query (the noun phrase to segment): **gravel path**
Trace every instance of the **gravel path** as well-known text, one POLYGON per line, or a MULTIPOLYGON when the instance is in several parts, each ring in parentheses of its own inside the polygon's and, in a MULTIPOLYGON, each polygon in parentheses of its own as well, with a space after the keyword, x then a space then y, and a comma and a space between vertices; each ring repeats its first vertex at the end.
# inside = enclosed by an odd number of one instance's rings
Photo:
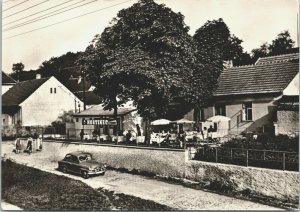
POLYGON ((184 186, 172 184, 141 176, 122 173, 114 171, 107 171, 104 176, 99 176, 86 179, 80 178, 82 177, 62 173, 56 170, 57 166, 57 161, 50 161, 51 156, 49 152, 40 152, 29 155, 24 153, 18 154, 13 153, 14 144, 11 142, 2 142, 1 155, 7 158, 11 158, 17 162, 31 166, 42 170, 60 175, 64 175, 74 179, 80 180, 83 182, 96 189, 101 187, 118 193, 122 193, 150 200, 181 210, 260 210, 281 210, 277 208, 249 201, 238 199, 204 191, 184 187, 184 186))

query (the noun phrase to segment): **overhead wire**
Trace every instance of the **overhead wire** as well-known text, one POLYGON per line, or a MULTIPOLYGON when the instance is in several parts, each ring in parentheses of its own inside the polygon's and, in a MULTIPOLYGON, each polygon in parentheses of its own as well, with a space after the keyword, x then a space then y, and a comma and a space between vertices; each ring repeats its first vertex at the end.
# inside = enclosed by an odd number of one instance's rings
POLYGON ((4 19, 15 15, 25 11, 37 6, 38 6, 44 3, 50 1, 48 0, 44 0, 46 1, 41 2, 29 7, 14 13, 9 15, 2 18, 2 21, 4 19))
POLYGON ((123 2, 122 2, 109 6, 102 8, 80 15, 61 21, 48 25, 38 28, 31 30, 18 34, 4 38, 2 39, 5 40, 16 37, 26 34, 36 31, 53 26, 66 22, 88 15, 107 9, 123 4, 134 0, 128 0, 123 2))
MULTIPOLYGON (((67 6, 63 8, 59 9, 55 11, 49 12, 51 13, 45 14, 40 16, 24 22, 10 27, 6 28, 3 29, 3 32, 9 31, 14 29, 28 25, 28 24, 36 22, 44 19, 49 18, 62 13, 67 12, 74 9, 87 5, 94 2, 98 1, 99 0, 95 0, 88 2, 81 5, 75 6, 77 7, 70 8, 66 10, 59 12, 56 11, 58 11, 62 9, 68 8, 69 6, 67 6), (53 12, 57 12, 57 13, 52 14, 53 12)), ((79 3, 86 1, 87 0, 81 0, 81 1, 74 3, 76 4, 70 5, 71 6, 72 6, 79 3)))
POLYGON ((30 0, 26 0, 24 1, 19 3, 8 8, 3 10, 2 12, 4 12, 11 9, 16 7, 27 2, 28 1, 30 0))
POLYGON ((12 21, 4 24, 2 24, 2 26, 6 26, 12 23, 17 22, 21 20, 23 20, 27 18, 38 14, 54 8, 70 2, 75 0, 68 0, 68 1, 55 5, 51 7, 37 12, 23 17, 12 21))

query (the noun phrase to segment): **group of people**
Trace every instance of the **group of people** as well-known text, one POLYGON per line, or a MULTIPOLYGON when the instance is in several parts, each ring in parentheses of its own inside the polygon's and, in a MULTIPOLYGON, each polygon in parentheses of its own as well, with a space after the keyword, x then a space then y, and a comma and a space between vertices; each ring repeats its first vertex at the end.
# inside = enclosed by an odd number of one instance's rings
MULTIPOLYGON (((27 142, 26 147, 24 150, 24 152, 28 152, 26 153, 30 154, 32 153, 33 144, 34 138, 38 140, 42 139, 39 137, 41 136, 39 136, 35 134, 36 135, 31 135, 27 138, 27 142)), ((21 138, 19 137, 17 137, 15 141, 15 153, 18 154, 20 153, 22 149, 21 138)), ((42 148, 42 144, 40 141, 38 149, 41 150, 42 148)))

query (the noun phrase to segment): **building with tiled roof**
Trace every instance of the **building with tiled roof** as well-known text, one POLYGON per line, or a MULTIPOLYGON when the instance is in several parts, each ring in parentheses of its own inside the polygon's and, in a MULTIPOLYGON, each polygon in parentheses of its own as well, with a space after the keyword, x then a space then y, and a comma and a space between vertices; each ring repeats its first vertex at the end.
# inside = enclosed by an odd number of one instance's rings
POLYGON ((220 76, 217 90, 214 92, 214 96, 238 95, 247 94, 259 94, 274 93, 278 93, 282 92, 295 76, 299 71, 299 61, 285 61, 259 64, 246 66, 234 67, 224 70, 220 76))
MULTIPOLYGON (((243 66, 228 68, 223 71, 218 80, 218 86, 209 105, 195 112, 195 120, 204 121, 213 116, 220 115, 230 118, 229 128, 225 134, 256 133, 284 133, 277 130, 277 125, 279 121, 277 118, 278 112, 278 99, 282 100, 287 98, 281 98, 287 90, 292 93, 296 91, 290 91, 299 88, 299 83, 294 86, 289 85, 297 78, 299 71, 299 53, 292 53, 290 54, 273 56, 259 59, 255 65, 243 66)), ((294 132, 298 125, 299 117, 298 111, 294 111, 293 120, 288 120, 292 123, 294 132)), ((212 123, 216 129, 219 123, 212 123)), ((299 99, 297 95, 292 98, 294 98, 299 99)), ((221 131, 225 129, 217 129, 221 131)))
POLYGON ((16 84, 16 81, 5 73, 5 72, 2 71, 2 95, 6 92, 12 87, 13 87, 14 84, 16 84))
POLYGON ((26 126, 49 125, 58 118, 58 116, 63 114, 64 111, 69 111, 78 112, 80 108, 83 109, 83 102, 78 98, 54 77, 44 78, 25 81, 17 83, 10 89, 2 95, 2 116, 3 126, 13 126, 17 125, 26 126))
POLYGON ((299 60, 299 53, 292 53, 290 54, 279 55, 273 56, 263 57, 258 59, 255 64, 256 65, 272 63, 277 62, 283 62, 288 61, 299 60))

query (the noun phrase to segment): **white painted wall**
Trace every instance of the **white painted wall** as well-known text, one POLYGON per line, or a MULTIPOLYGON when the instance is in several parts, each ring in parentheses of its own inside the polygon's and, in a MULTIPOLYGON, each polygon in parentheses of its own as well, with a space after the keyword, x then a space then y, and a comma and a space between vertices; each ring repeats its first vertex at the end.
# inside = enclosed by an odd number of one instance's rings
POLYGON ((63 114, 64 111, 75 110, 75 98, 76 100, 76 106, 78 110, 78 101, 81 108, 83 108, 83 104, 81 100, 80 100, 54 77, 52 77, 42 85, 30 96, 20 105, 22 108, 22 122, 23 126, 44 125, 48 125, 57 119, 59 115, 63 114), (52 88, 52 93, 50 93, 50 88, 52 88), (56 93, 53 92, 56 87, 56 93))
POLYGON ((284 90, 283 93, 283 95, 288 95, 286 96, 293 95, 299 95, 299 72, 284 90))

